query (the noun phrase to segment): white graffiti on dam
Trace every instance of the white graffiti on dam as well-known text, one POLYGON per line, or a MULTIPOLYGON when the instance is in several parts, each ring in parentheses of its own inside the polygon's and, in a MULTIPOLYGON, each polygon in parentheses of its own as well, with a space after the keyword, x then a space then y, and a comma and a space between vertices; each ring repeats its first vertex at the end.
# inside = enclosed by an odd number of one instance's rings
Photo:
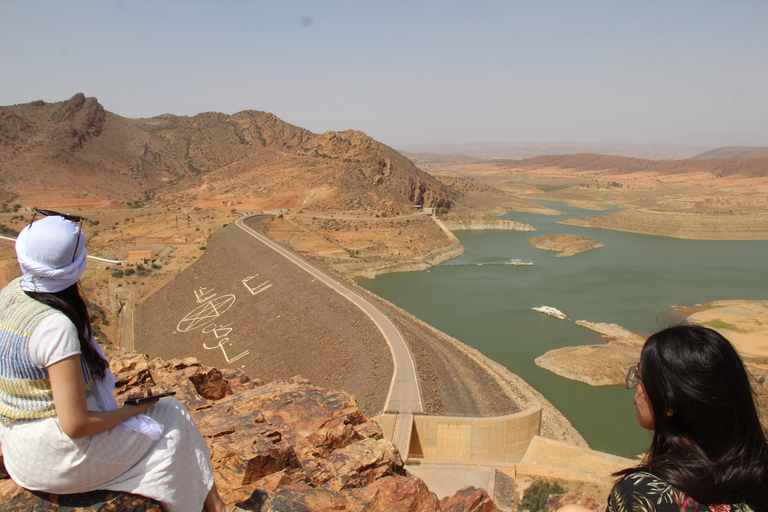
POLYGON ((243 285, 247 288, 252 295, 256 295, 265 291, 273 285, 269 281, 265 281, 262 283, 254 287, 247 283, 259 275, 260 274, 256 274, 256 275, 248 277, 242 280, 243 285))
MULTIPOLYGON (((213 346, 208 346, 206 342, 202 346, 208 350, 212 350, 220 348, 228 364, 231 363, 243 357, 250 352, 247 350, 233 357, 229 357, 224 346, 229 340, 227 336, 232 330, 231 324, 216 326, 208 330, 208 327, 203 327, 202 332, 206 334, 212 333, 217 340, 218 338, 218 343, 213 346)), ((229 343, 230 347, 233 343, 229 343)))
POLYGON ((178 332, 185 332, 202 327, 228 310, 234 303, 236 299, 235 295, 230 294, 216 297, 216 293, 205 298, 205 300, 201 300, 201 294, 195 291, 198 303, 204 302, 203 304, 189 313, 181 320, 177 326, 178 332))
MULTIPOLYGON (((231 363, 240 359, 249 354, 249 349, 230 357, 226 349, 235 345, 231 340, 231 334, 234 328, 233 323, 219 324, 219 318, 233 306, 237 298, 235 294, 218 295, 213 288, 201 287, 194 291, 196 303, 200 305, 188 313, 177 325, 177 331, 186 332, 201 329, 202 334, 213 337, 216 343, 210 344, 204 341, 203 348, 207 350, 213 350, 220 349, 227 363, 231 363)), ((266 280, 257 285, 248 284, 260 274, 256 274, 245 278, 241 281, 252 296, 258 295, 270 288, 273 284, 266 280)))

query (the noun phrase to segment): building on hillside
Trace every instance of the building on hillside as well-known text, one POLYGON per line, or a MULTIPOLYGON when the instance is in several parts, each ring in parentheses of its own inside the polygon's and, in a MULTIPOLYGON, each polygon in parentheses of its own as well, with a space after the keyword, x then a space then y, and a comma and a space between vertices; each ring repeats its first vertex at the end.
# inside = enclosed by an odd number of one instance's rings
POLYGON ((147 250, 140 251, 129 251, 128 256, 125 263, 127 265, 146 264, 150 263, 152 258, 151 251, 147 250))
POLYGON ((188 237, 182 236, 175 236, 173 241, 175 242, 173 243, 187 243, 188 241, 188 237))

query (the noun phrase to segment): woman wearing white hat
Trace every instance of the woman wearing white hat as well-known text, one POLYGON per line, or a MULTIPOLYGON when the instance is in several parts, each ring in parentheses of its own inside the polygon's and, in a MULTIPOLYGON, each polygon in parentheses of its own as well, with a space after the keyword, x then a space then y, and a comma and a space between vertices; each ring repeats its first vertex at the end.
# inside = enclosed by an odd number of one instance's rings
POLYGON ((158 500, 169 512, 224 512, 232 510, 232 506, 225 505, 216 490, 207 445, 181 402, 171 398, 118 407, 113 395, 115 379, 101 350, 92 336, 87 307, 80 294, 77 283, 86 268, 86 250, 81 217, 37 209, 44 217, 23 228, 16 242, 16 252, 23 276, 9 283, 0 293, 0 438, 6 469, 15 482, 28 489, 63 494, 102 490, 129 492, 158 500))

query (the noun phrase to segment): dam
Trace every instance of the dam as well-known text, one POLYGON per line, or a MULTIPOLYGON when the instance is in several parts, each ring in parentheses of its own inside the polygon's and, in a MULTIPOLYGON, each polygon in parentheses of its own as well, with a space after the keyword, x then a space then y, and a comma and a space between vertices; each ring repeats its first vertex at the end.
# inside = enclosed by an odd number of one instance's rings
POLYGON ((567 214, 563 216, 512 213, 504 217, 536 226, 537 233, 501 231, 455 231, 466 252, 448 263, 468 263, 464 266, 441 265, 426 271, 382 275, 359 284, 419 318, 476 349, 526 380, 565 414, 593 448, 630 458, 644 451, 650 443, 650 434, 636 425, 631 392, 619 386, 596 387, 562 378, 534 365, 534 359, 549 350, 566 346, 603 343, 598 334, 576 325, 576 319, 617 324, 640 335, 647 335, 681 318, 671 306, 691 306, 708 301, 736 299, 764 300, 766 271, 763 257, 768 251, 768 241, 709 241, 677 239, 557 224, 563 218, 592 215, 596 212, 583 210, 558 203, 542 203, 567 214), (529 237, 563 233, 587 236, 603 243, 605 247, 564 258, 554 258, 551 253, 530 246, 529 237), (512 255, 537 264, 511 271, 501 266, 476 266, 471 263, 506 260, 512 255), (530 310, 543 304, 562 310, 574 321, 561 320, 530 310))

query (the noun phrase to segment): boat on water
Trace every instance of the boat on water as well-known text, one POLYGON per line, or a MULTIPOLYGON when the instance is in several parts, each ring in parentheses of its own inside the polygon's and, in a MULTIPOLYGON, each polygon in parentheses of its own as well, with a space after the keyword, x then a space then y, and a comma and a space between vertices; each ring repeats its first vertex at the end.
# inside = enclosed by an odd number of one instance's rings
POLYGON ((530 266, 534 264, 533 262, 524 262, 520 259, 511 259, 504 264, 508 265, 529 266, 530 266))
POLYGON ((561 311, 553 307, 547 306, 542 305, 542 306, 531 308, 532 310, 540 312, 563 320, 567 318, 565 314, 561 311))

